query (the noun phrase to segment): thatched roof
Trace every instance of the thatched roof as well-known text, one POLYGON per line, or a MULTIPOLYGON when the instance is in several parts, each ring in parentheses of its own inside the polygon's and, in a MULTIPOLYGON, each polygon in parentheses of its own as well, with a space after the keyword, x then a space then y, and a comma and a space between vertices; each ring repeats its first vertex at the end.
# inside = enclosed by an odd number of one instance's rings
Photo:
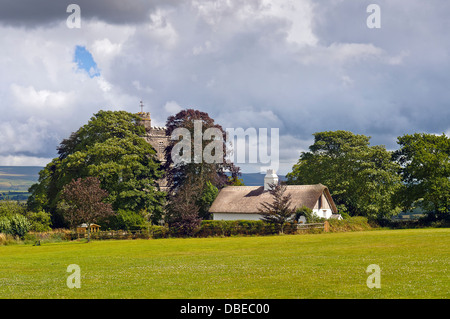
MULTIPOLYGON (((271 202, 273 199, 271 194, 267 191, 264 191, 264 186, 228 186, 221 190, 210 208, 210 213, 251 213, 258 214, 258 208, 262 208, 261 204, 265 202, 271 202)), ((291 194, 291 209, 298 208, 305 206, 313 209, 321 195, 324 194, 330 205, 333 213, 337 213, 337 209, 327 187, 321 184, 315 185, 287 185, 285 195, 291 194)))

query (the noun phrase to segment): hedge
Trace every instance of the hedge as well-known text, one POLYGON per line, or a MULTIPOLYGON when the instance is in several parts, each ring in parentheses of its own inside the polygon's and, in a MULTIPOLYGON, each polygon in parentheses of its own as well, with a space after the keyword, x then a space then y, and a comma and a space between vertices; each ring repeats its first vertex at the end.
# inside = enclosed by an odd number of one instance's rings
MULTIPOLYGON (((200 227, 194 235, 196 237, 226 236, 245 235, 268 235, 277 234, 279 231, 274 225, 266 223, 260 220, 236 220, 232 221, 216 220, 202 220, 200 227)), ((284 230, 286 234, 293 233, 296 231, 296 224, 287 223, 284 230)))
POLYGON ((366 217, 356 216, 340 220, 336 219, 330 219, 328 220, 330 227, 330 232, 338 232, 359 231, 363 231, 372 229, 366 217))

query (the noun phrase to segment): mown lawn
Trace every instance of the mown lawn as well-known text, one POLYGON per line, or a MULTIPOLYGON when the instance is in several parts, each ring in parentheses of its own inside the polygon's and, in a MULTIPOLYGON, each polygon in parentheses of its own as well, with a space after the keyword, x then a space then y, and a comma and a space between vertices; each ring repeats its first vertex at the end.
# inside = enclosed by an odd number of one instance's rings
POLYGON ((450 252, 450 229, 422 229, 418 230, 382 230, 362 232, 255 237, 137 240, 50 243, 40 246, 20 245, 0 246, 0 298, 449 298, 450 276, 449 268, 450 252), (381 267, 381 288, 368 289, 366 282, 368 275, 365 270, 372 263, 381 267), (67 266, 71 264, 78 264, 81 270, 81 288, 68 289, 66 282, 68 275, 67 266))

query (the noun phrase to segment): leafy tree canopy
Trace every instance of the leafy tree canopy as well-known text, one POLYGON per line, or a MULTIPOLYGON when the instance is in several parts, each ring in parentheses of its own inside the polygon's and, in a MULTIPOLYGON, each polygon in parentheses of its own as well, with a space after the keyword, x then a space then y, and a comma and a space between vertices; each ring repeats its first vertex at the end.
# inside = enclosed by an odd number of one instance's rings
POLYGON ((186 183, 187 180, 194 181, 203 189, 208 181, 218 188, 222 187, 228 183, 227 170, 231 172, 234 176, 240 174, 238 169, 231 163, 226 160, 226 133, 220 125, 216 123, 207 113, 198 110, 190 109, 180 111, 175 115, 168 118, 166 124, 168 136, 173 136, 175 129, 188 129, 190 141, 184 141, 190 144, 190 153, 188 157, 193 160, 189 162, 175 163, 172 158, 172 151, 177 143, 182 142, 177 140, 173 140, 166 149, 165 152, 167 179, 172 191, 186 183), (195 146, 195 121, 201 122, 201 136, 199 140, 201 144, 200 152, 203 153, 207 146, 213 139, 204 138, 203 135, 207 129, 212 128, 218 129, 221 135, 212 138, 221 138, 220 152, 219 156, 221 160, 215 163, 208 163, 203 156, 202 160, 197 162, 193 159, 200 154, 195 153, 200 149, 195 146))
POLYGON ((115 210, 121 209, 138 211, 148 211, 155 222, 161 218, 165 194, 160 190, 156 182, 162 175, 160 164, 155 158, 156 153, 152 146, 143 139, 144 129, 139 123, 140 118, 136 115, 122 111, 99 111, 88 123, 75 132, 67 139, 63 140, 58 148, 59 157, 55 158, 40 172, 38 183, 33 185, 30 189, 31 196, 28 201, 29 208, 35 211, 44 210, 51 212, 54 226, 59 227, 66 226, 57 208, 62 189, 74 179, 91 176, 99 178, 102 188, 109 193, 107 200, 115 210))
POLYGON ((287 183, 292 184, 324 184, 329 188, 334 200, 340 211, 354 216, 359 215, 377 218, 385 217, 397 213, 399 209, 394 205, 393 196, 401 186, 400 178, 397 173, 399 166, 391 160, 392 153, 386 150, 384 146, 370 146, 370 137, 362 135, 357 135, 347 131, 329 131, 314 134, 314 144, 309 147, 310 151, 302 153, 298 162, 287 176, 287 183))
POLYGON ((412 135, 405 135, 398 138, 399 150, 395 152, 393 157, 401 167, 401 176, 406 187, 401 191, 399 197, 403 205, 407 208, 418 206, 427 211, 439 215, 448 213, 450 209, 450 138, 444 134, 439 135, 420 133, 416 133, 412 135))
POLYGON ((104 218, 114 214, 110 203, 104 203, 103 201, 108 195, 107 191, 103 190, 100 185, 100 180, 95 177, 87 177, 75 179, 65 186, 62 192, 61 201, 59 205, 62 209, 65 219, 69 222, 70 226, 74 227, 79 224, 85 223, 87 225, 88 241, 90 240, 90 227, 92 223, 97 222, 100 218, 104 218))

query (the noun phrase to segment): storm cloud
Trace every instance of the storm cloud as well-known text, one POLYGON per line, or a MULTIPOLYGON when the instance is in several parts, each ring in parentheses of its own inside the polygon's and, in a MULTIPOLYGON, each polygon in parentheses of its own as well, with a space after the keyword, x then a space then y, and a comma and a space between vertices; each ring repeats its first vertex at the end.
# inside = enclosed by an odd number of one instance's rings
POLYGON ((0 1, 0 98, 0 163, 45 163, 56 154, 56 147, 61 140, 84 124, 100 109, 139 111, 139 101, 144 101, 146 111, 150 111, 154 125, 162 126, 168 116, 183 108, 195 108, 206 112, 225 128, 279 128, 281 172, 286 173, 312 141, 312 134, 321 131, 342 129, 372 136, 372 143, 395 149, 397 136, 412 132, 449 133, 450 62, 448 37, 450 6, 439 1, 376 1, 381 9, 381 29, 367 28, 367 6, 374 1, 246 0, 211 1, 203 0, 179 1, 75 1, 81 8, 81 29, 71 29, 66 26, 67 8, 71 1, 0 1), (81 46, 91 54, 98 68, 98 76, 92 77, 74 62, 75 49, 81 46))

